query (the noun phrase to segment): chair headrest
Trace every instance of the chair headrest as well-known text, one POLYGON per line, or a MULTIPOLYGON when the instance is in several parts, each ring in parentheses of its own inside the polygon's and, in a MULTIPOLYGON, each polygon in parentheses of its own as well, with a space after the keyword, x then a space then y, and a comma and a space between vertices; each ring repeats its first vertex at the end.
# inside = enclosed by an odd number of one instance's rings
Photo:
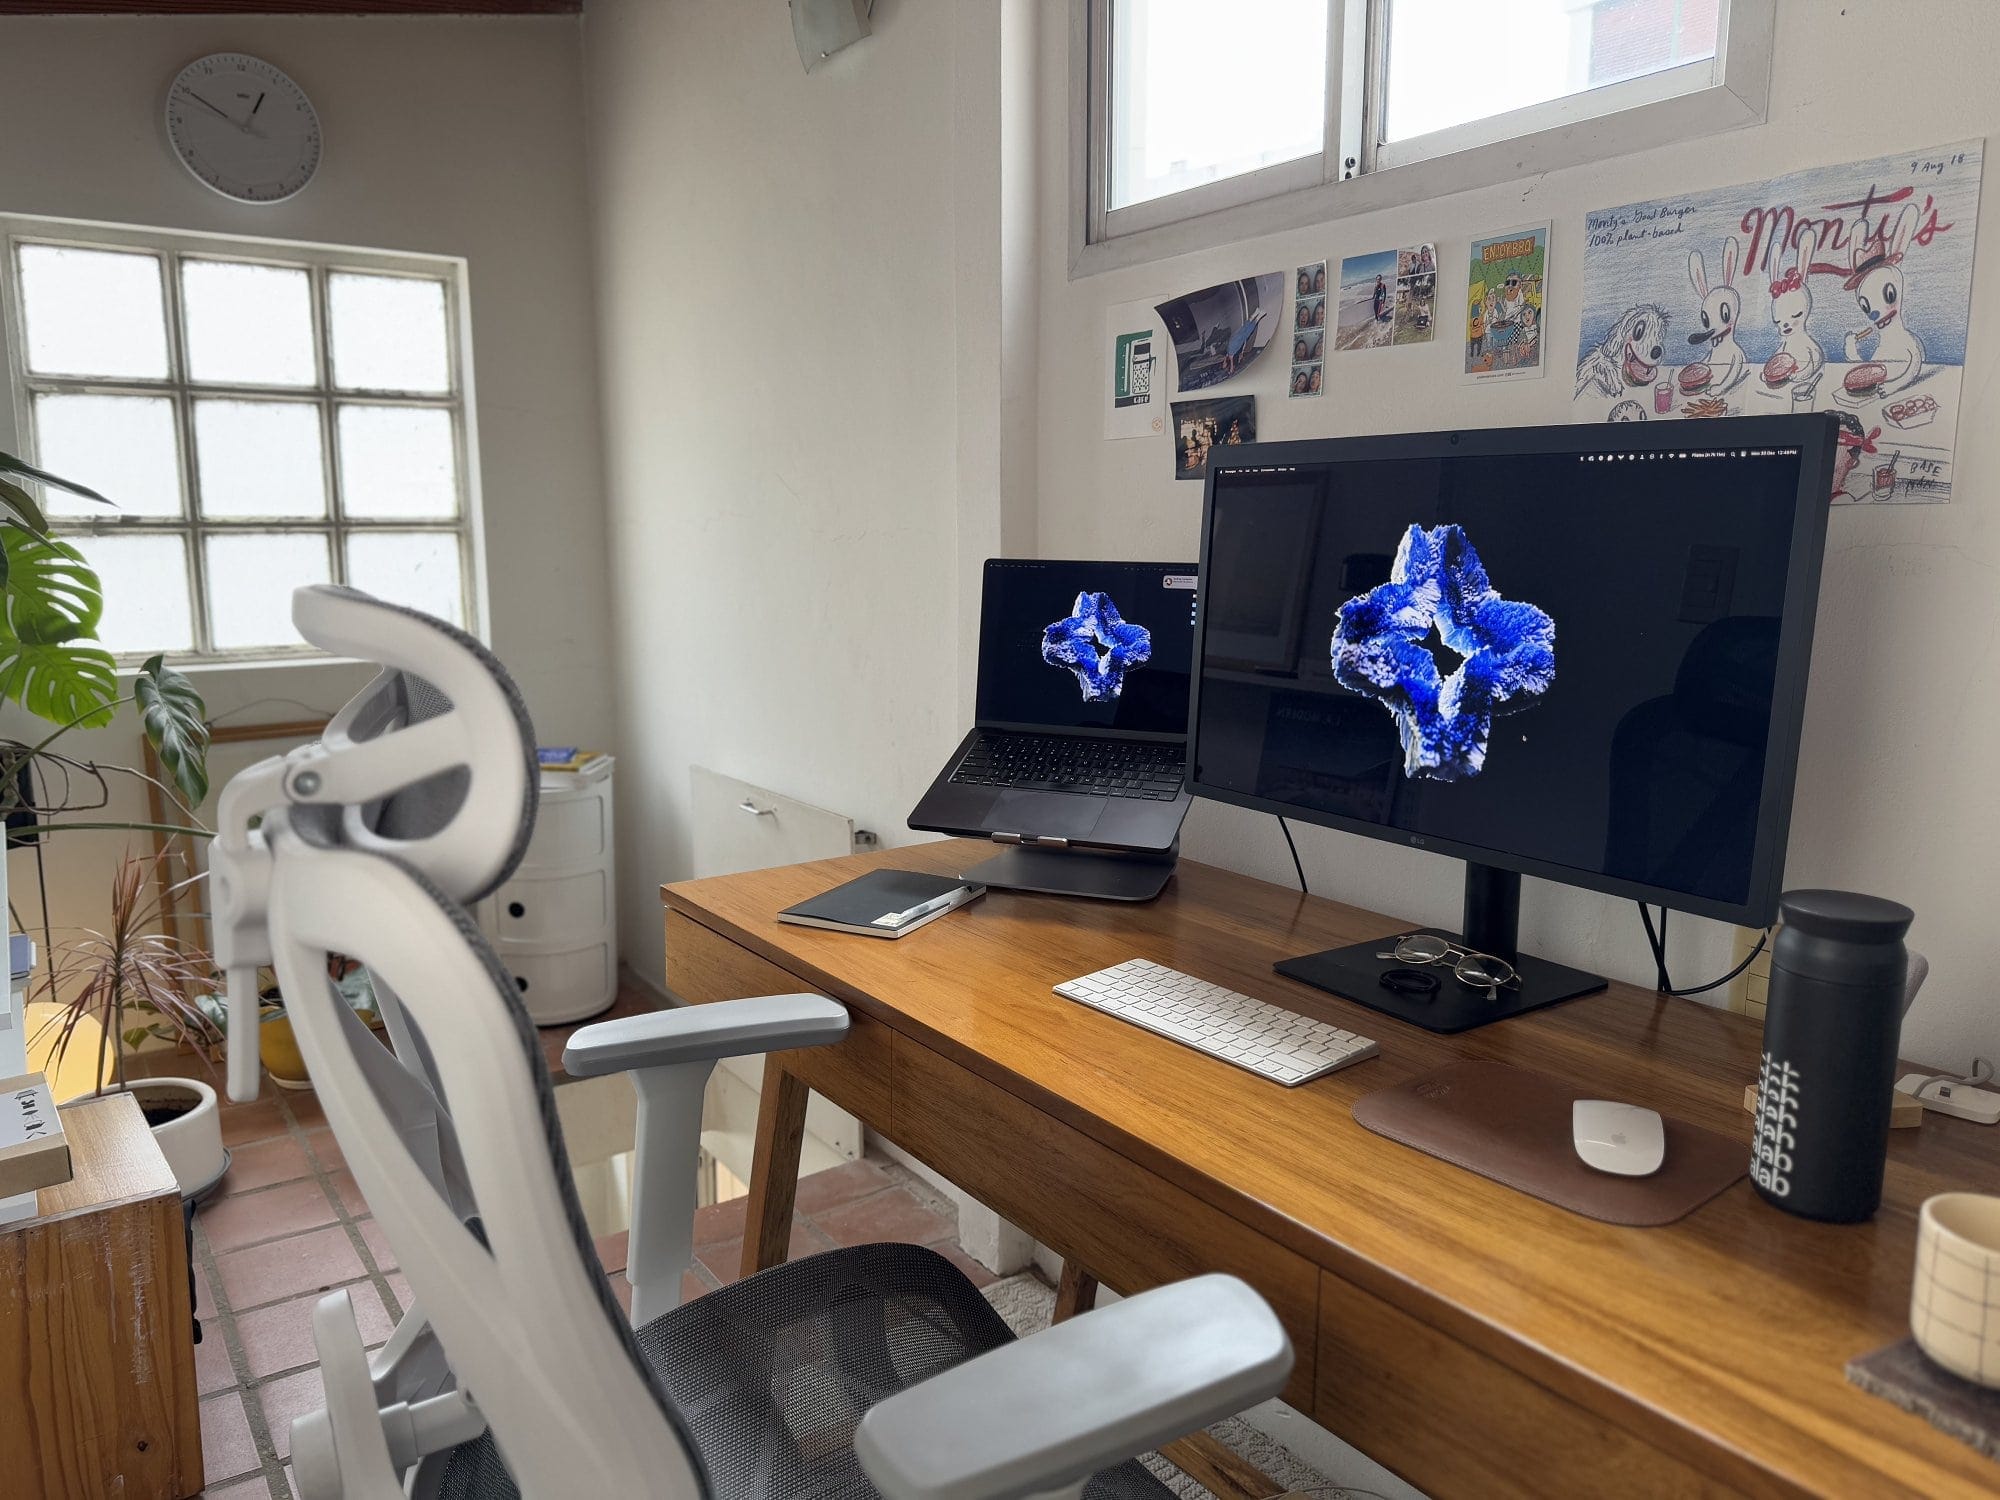
POLYGON ((414 866, 455 900, 468 905, 491 893, 516 870, 532 836, 538 802, 536 738, 524 701, 506 669, 478 640, 447 622, 342 585, 300 587, 294 595, 294 623, 307 641, 336 653, 382 663, 383 671, 333 718, 320 740, 331 764, 322 766, 322 793, 294 813, 294 825, 314 840, 390 854, 414 866), (322 801, 329 776, 345 752, 364 744, 379 746, 401 768, 388 776, 394 787, 364 802, 322 801), (395 757, 399 734, 425 725, 423 743, 407 742, 407 755, 395 757))

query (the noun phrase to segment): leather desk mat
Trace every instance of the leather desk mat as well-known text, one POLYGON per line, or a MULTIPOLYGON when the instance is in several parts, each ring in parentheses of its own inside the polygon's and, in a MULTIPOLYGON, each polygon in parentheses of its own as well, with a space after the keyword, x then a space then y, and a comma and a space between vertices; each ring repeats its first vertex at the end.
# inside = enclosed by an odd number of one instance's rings
POLYGON ((1751 1145, 1665 1117, 1665 1156, 1660 1170, 1646 1178, 1605 1174, 1583 1164, 1574 1150, 1571 1107, 1574 1100, 1594 1096, 1578 1086, 1543 1073, 1495 1062, 1474 1060, 1454 1063, 1355 1101, 1353 1116, 1365 1128, 1547 1202, 1596 1220, 1631 1227, 1654 1227, 1674 1223, 1748 1174, 1751 1145))

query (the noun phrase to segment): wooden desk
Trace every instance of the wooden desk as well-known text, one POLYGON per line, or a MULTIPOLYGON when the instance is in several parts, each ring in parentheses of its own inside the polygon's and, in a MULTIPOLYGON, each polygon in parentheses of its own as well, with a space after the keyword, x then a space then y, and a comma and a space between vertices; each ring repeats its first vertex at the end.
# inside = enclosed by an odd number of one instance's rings
POLYGON ((67 1105, 62 1112, 75 1170, 71 1181, 40 1191, 37 1216, 0 1229, 0 1494, 61 1500, 94 1500, 106 1496, 171 1500, 200 1493, 204 1482, 194 1359, 191 1290, 182 1202, 173 1176, 130 1094, 67 1105))
POLYGON ((665 887, 668 984, 691 1001, 811 989, 849 1005, 854 1028, 840 1046, 774 1056, 767 1076, 745 1261, 754 1268, 783 1258, 806 1087, 818 1090, 1111 1287, 1127 1293, 1210 1268, 1233 1271, 1257 1286, 1287 1324, 1298 1356, 1288 1401, 1435 1495, 1993 1494, 2000 1466, 1844 1380, 1844 1362, 1905 1332, 1918 1203, 1947 1188, 2000 1191, 2000 1136, 1934 1114, 1892 1142, 1884 1210, 1866 1226, 1822 1226, 1773 1211, 1743 1182, 1672 1228, 1628 1230, 1583 1219, 1365 1131, 1350 1118, 1354 1099, 1456 1058, 1481 1056, 1532 1067, 1749 1141, 1741 1090, 1755 1074, 1760 1031, 1740 1016, 1626 987, 1455 1038, 1440 1038, 1271 973, 1274 959, 1406 930, 1408 924, 1185 861, 1161 900, 1136 907, 999 893, 906 939, 890 942, 778 924, 774 912, 877 865, 955 873, 986 850, 948 842, 665 887), (1053 983, 1139 955, 1376 1037, 1383 1056, 1290 1091, 1052 994, 1053 983))

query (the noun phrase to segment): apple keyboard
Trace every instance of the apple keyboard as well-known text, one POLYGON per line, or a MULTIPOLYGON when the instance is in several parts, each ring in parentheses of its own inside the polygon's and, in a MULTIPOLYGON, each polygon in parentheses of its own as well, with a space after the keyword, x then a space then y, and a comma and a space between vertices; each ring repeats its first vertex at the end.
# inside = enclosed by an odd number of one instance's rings
POLYGON ((1053 986, 1056 993, 1289 1087, 1379 1054, 1375 1041, 1146 960, 1135 959, 1053 986))

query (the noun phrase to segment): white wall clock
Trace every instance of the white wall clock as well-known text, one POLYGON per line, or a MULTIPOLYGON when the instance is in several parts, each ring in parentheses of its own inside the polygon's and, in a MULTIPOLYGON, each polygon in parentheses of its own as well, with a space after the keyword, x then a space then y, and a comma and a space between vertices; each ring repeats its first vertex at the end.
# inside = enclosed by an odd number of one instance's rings
POLYGON ((298 194, 313 177, 321 158, 322 140, 319 119, 302 89, 278 67, 243 53, 218 53, 198 59, 182 70, 170 86, 166 106, 166 129, 175 153, 195 178, 218 193, 243 202, 276 203, 298 194))

